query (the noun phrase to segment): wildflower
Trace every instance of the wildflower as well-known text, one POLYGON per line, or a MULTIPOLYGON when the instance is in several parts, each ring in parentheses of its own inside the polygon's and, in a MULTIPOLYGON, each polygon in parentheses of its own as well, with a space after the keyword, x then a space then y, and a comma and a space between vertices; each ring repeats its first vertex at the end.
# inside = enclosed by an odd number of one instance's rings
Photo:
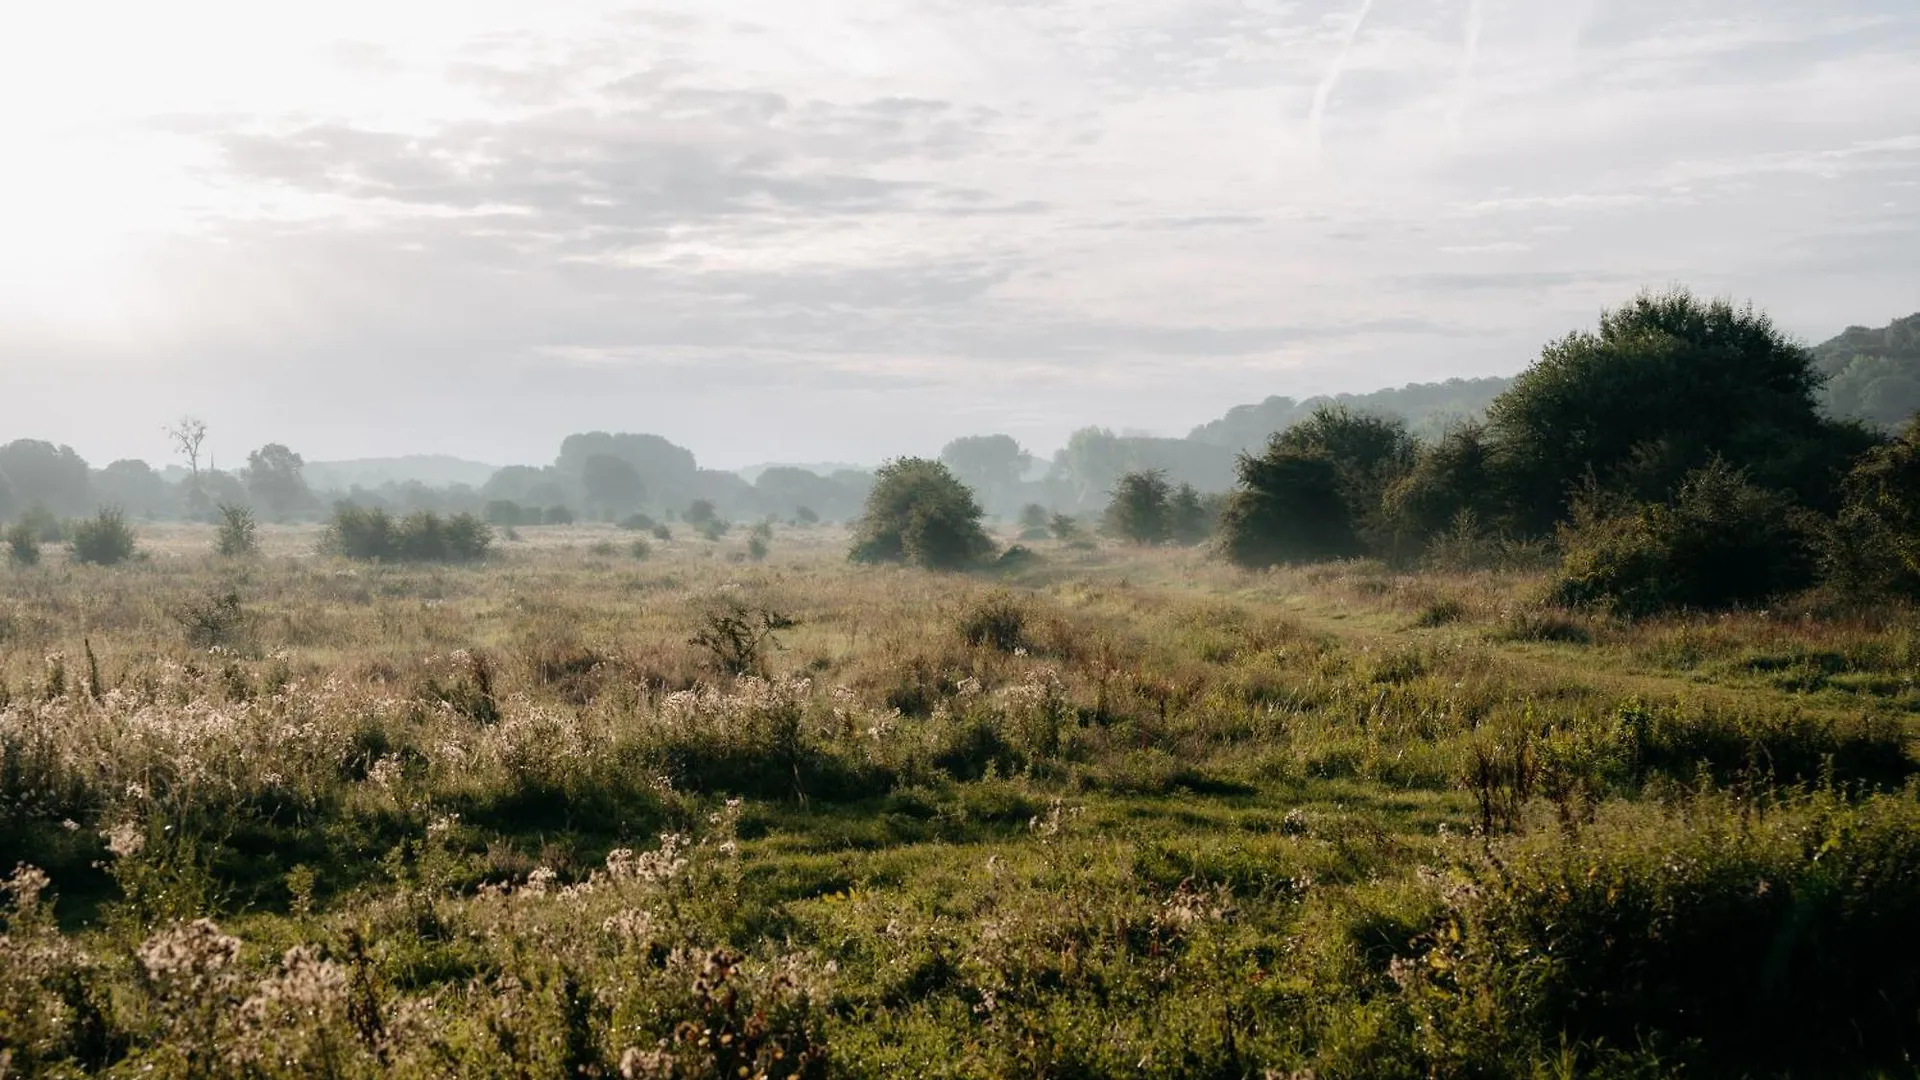
POLYGON ((189 923, 177 924, 153 935, 136 952, 148 978, 155 980, 184 979, 199 984, 233 962, 238 956, 241 943, 238 939, 224 934, 212 920, 203 918, 189 923))
POLYGON ((124 822, 100 833, 105 842, 107 849, 115 857, 125 859, 137 854, 144 848, 146 837, 144 830, 133 822, 124 822))
POLYGON ((126 798, 137 801, 146 799, 147 795, 146 787, 138 782, 130 782, 125 786, 124 793, 126 798))
POLYGON ((50 885, 50 878, 44 871, 21 862, 4 884, 5 890, 10 894, 16 911, 27 912, 38 906, 40 894, 50 885))
POLYGON ((529 873, 524 891, 533 896, 545 896, 558 877, 557 872, 548 866, 539 866, 529 873))

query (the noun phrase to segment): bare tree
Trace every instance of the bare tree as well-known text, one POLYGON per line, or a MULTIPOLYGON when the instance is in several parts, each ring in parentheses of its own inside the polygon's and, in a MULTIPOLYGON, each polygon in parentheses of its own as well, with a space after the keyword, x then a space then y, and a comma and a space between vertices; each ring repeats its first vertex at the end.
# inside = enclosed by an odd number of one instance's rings
POLYGON ((200 419, 188 415, 182 417, 176 426, 165 429, 167 434, 182 456, 187 459, 193 477, 197 481, 200 475, 199 461, 203 444, 207 434, 207 425, 200 419))

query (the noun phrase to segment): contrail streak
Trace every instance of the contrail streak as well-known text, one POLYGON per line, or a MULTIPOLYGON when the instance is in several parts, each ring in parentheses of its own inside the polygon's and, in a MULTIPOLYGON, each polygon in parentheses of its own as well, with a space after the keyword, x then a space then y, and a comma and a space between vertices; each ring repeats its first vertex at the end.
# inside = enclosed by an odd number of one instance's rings
POLYGON ((1464 117, 1470 99, 1484 21, 1484 0, 1469 0, 1463 45, 1463 56, 1453 104, 1448 113, 1448 131, 1456 139, 1461 137, 1464 117))
POLYGON ((1355 43, 1376 0, 1362 0, 1361 5, 1347 33, 1339 51, 1323 78, 1316 88, 1309 118, 1309 131, 1316 147, 1320 144, 1323 118, 1330 99, 1340 79, 1355 43))

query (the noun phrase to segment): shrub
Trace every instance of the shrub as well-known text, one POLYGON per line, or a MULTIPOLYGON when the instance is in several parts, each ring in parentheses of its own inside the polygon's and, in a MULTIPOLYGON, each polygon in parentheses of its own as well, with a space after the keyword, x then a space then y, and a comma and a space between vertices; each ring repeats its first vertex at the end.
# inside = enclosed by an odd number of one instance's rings
POLYGON ((779 612, 765 608, 752 608, 730 597, 703 615, 701 628, 689 639, 689 643, 707 650, 717 668, 725 674, 736 676, 763 672, 765 648, 776 643, 773 633, 796 626, 795 620, 779 612))
POLYGON ((940 462, 914 457, 887 462, 879 469, 863 515, 857 525, 850 557, 856 562, 905 562, 932 569, 959 569, 975 565, 992 553, 993 545, 980 525, 982 511, 972 493, 940 462))
POLYGON ((796 508, 795 519, 796 523, 807 526, 818 524, 821 520, 819 514, 808 506, 803 505, 796 508))
POLYGON ((1140 545, 1152 545, 1165 542, 1172 537, 1171 506, 1172 489, 1163 470, 1152 469, 1126 473, 1119 478, 1103 518, 1103 525, 1110 535, 1140 545))
POLYGON ((624 530, 635 531, 651 531, 657 527, 657 522, 650 516, 644 513, 635 513, 619 521, 619 527, 624 530))
POLYGON ((35 505, 23 512, 18 523, 31 531, 37 541, 41 543, 56 543, 67 539, 67 528, 57 516, 43 506, 35 505))
POLYGON ((1246 568, 1262 568, 1279 564, 1351 557, 1361 554, 1362 547, 1341 489, 1339 474, 1334 462, 1324 455, 1288 448, 1275 440, 1262 457, 1242 456, 1239 462, 1240 486, 1228 499, 1220 524, 1221 547, 1229 560, 1246 568))
POLYGON ((652 554, 652 546, 645 538, 635 538, 630 544, 628 550, 630 556, 635 560, 644 561, 650 558, 652 554))
POLYGON ((547 508, 543 513, 541 519, 546 525, 570 525, 575 523, 575 515, 567 507, 558 505, 547 508))
POLYGON ((5 540, 8 546, 10 562, 17 566, 32 566, 39 562, 41 554, 41 542, 37 533, 31 525, 23 519, 8 527, 5 532, 5 540))
POLYGON ((670 542, 672 539, 672 530, 667 524, 658 524, 651 530, 653 538, 662 542, 670 542))
POLYGON ((384 510, 340 504, 322 539, 322 550, 355 560, 468 562, 485 558, 493 539, 492 529, 473 515, 464 513, 445 519, 429 511, 418 511, 397 522, 384 510))
POLYGON ((78 563, 105 566, 117 565, 131 558, 135 550, 135 534, 118 508, 106 508, 98 512, 94 518, 76 522, 72 528, 71 548, 74 561, 78 563))
POLYGON ((525 524, 539 524, 538 513, 527 511, 511 500, 496 499, 488 502, 483 509, 482 516, 487 523, 496 527, 509 528, 525 524))
POLYGON ((1174 490, 1168 502, 1168 522, 1170 537, 1175 543, 1190 546, 1201 544, 1213 533, 1225 501, 1217 496, 1203 496, 1190 484, 1183 483, 1174 490))
POLYGON ((1054 513, 1048 521, 1047 527, 1055 539, 1062 542, 1069 542, 1080 538, 1081 532, 1078 521, 1072 516, 1062 513, 1054 513))
POLYGON ((1916 418, 1898 440, 1864 453, 1842 483, 1844 502, 1837 519, 1823 530, 1821 555, 1823 578, 1846 594, 1868 599, 1892 595, 1920 600, 1920 418, 1916 418))
POLYGON ((961 616, 958 627, 961 637, 972 647, 988 647, 998 651, 1011 653, 1025 645, 1023 634, 1027 617, 1026 609, 1012 593, 998 590, 974 604, 961 616))
POLYGON ((1039 531, 1044 533, 1049 526, 1050 514, 1046 507, 1037 503, 1029 503, 1021 510, 1018 520, 1018 524, 1023 531, 1039 531))
POLYGON ((1447 890, 1448 907, 1420 957, 1395 962, 1393 973, 1412 1014, 1419 1018, 1430 1055, 1454 1065, 1433 1072, 1464 1075, 1508 1073, 1496 1061, 1560 1055, 1567 1046, 1634 1048, 1659 1058, 1664 1073, 1864 1075, 1901 1067, 1920 1035, 1920 941, 1909 930, 1920 918, 1920 810, 1910 795, 1892 795, 1850 806, 1824 796, 1757 822, 1729 802, 1711 801, 1683 811, 1624 814, 1573 835, 1555 831, 1508 844, 1473 875, 1471 887, 1447 890))
POLYGON ((349 503, 341 503, 336 506, 333 518, 323 533, 321 546, 324 551, 354 560, 392 559, 395 554, 394 521, 384 509, 360 507, 349 503))
POLYGON ((1783 496, 1752 486, 1741 471, 1719 460, 1688 474, 1670 503, 1632 505, 1591 491, 1576 502, 1573 522, 1561 529, 1562 562, 1551 593, 1562 604, 1599 606, 1620 614, 1639 615, 1680 608, 1715 609, 1764 600, 1810 585, 1814 567, 1811 531, 1783 496))
POLYGON ((698 527, 713 523, 718 520, 717 508, 714 502, 708 499, 694 499, 683 514, 683 519, 690 525, 698 527))
POLYGON ((216 549, 221 556, 232 558, 256 554, 258 550, 257 526, 253 510, 243 505, 223 503, 217 507, 221 519, 216 542, 216 549))
POLYGON ((181 627, 190 645, 199 648, 230 645, 238 638, 248 619, 237 591, 227 590, 184 601, 170 614, 181 627))

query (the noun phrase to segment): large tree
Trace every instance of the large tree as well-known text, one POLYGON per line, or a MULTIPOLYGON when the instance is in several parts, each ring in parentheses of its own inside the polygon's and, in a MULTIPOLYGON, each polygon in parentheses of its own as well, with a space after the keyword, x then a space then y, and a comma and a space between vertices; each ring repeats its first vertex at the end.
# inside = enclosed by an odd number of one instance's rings
POLYGON ((80 517, 93 509, 90 471, 86 462, 71 448, 38 440, 20 439, 0 447, 0 472, 12 488, 14 500, 22 507, 41 506, 61 517, 80 517))
POLYGON ((963 436, 950 442, 941 452, 940 459, 960 481, 970 486, 988 503, 996 505, 1016 496, 1016 490, 1034 459, 1011 435, 963 436))
POLYGON ((283 519, 299 511, 313 500, 302 473, 305 464, 302 456, 282 444, 267 444, 249 454, 244 482, 250 495, 275 518, 283 519))
POLYGON ((627 460, 607 454, 594 454, 587 457, 582 468, 581 479, 587 503, 591 508, 619 513, 629 513, 638 510, 646 500, 647 488, 639 470, 627 460))
POLYGON ((1763 313, 1722 300, 1705 301, 1684 290, 1642 294, 1626 305, 1603 314, 1597 331, 1578 331, 1548 346, 1538 361, 1489 407, 1489 428, 1516 525, 1539 534, 1564 516, 1574 487, 1589 476, 1644 499, 1666 498, 1685 475, 1716 457, 1742 469, 1761 487, 1791 490, 1813 505, 1831 503, 1838 470, 1872 439, 1824 420, 1815 407, 1820 381, 1810 351, 1791 340, 1763 313))
POLYGON ((932 569, 960 569, 979 562, 991 553, 994 545, 979 523, 983 513, 973 494, 942 462, 918 458, 905 458, 885 463, 876 474, 876 483, 868 497, 864 515, 858 523, 850 556, 856 562, 906 562, 932 569))

